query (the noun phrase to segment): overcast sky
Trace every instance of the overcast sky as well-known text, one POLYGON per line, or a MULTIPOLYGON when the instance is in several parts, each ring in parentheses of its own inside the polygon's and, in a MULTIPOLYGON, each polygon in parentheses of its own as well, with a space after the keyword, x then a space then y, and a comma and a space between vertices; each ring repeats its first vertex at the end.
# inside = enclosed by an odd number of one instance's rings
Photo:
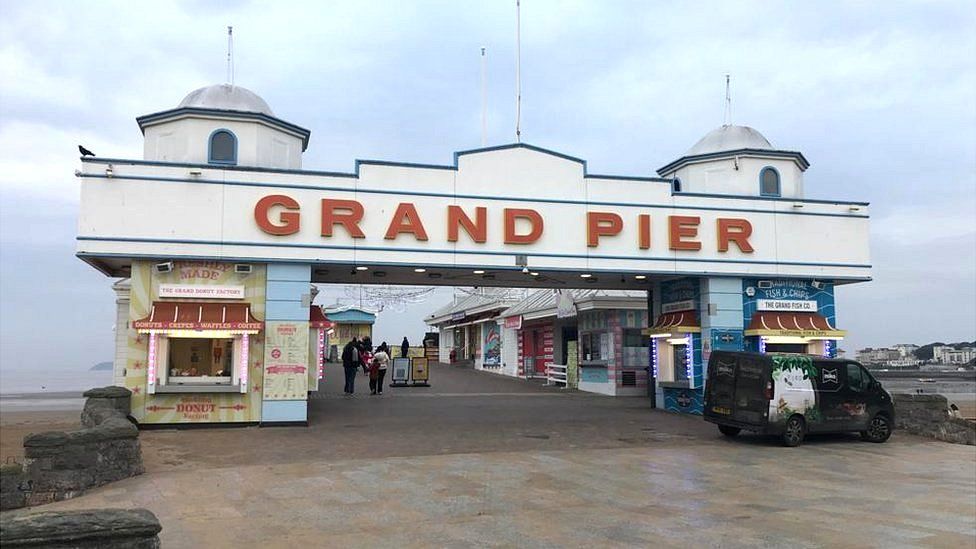
MULTIPOLYGON (((733 74, 733 122, 758 128, 777 148, 802 151, 812 164, 805 176, 807 198, 871 201, 873 281, 838 289, 838 324, 850 333, 844 349, 910 342, 973 340, 976 336, 976 13, 971 2, 878 3, 860 2, 552 2, 522 0, 523 141, 588 160, 591 172, 649 176, 723 122, 724 73, 733 74)), ((84 368, 112 357, 113 296, 109 280, 74 257, 79 142, 104 157, 142 158, 142 139, 134 117, 175 107, 188 91, 225 80, 226 25, 234 25, 236 82, 260 94, 280 117, 313 131, 303 165, 308 169, 352 171, 355 158, 450 164, 454 151, 480 146, 480 46, 489 51, 489 145, 514 142, 514 1, 370 2, 15 2, 0 0, 0 371, 84 368)), ((423 333, 419 318, 451 297, 444 288, 408 314, 381 316, 378 337, 391 340, 423 333)), ((345 296, 341 289, 330 289, 320 302, 345 296)))

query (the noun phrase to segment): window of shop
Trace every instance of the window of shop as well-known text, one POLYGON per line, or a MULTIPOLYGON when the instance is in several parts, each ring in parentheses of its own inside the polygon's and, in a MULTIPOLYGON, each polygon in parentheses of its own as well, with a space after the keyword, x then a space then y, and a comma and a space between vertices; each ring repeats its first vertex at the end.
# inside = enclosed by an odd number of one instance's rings
POLYGON ((760 173, 760 178, 761 196, 776 197, 781 196, 780 174, 773 168, 768 166, 762 169, 760 173))
POLYGON ((225 129, 221 129, 213 132, 210 137, 209 146, 208 162, 214 164, 237 165, 237 139, 231 131, 225 129))
POLYGON ((232 379, 234 350, 233 339, 227 338, 170 338, 168 346, 167 369, 169 383, 203 383, 230 384, 232 379))
POLYGON ((581 347, 582 350, 581 357, 584 362, 594 362, 607 359, 601 351, 601 338, 602 332, 588 332, 580 335, 581 347))
POLYGON ((671 363, 671 368, 673 372, 673 381, 688 381, 686 358, 687 359, 687 343, 681 343, 679 344, 672 344, 671 363))
POLYGON ((663 337, 653 339, 652 350, 656 358, 655 364, 657 380, 663 382, 689 382, 688 370, 689 350, 690 337, 663 337))

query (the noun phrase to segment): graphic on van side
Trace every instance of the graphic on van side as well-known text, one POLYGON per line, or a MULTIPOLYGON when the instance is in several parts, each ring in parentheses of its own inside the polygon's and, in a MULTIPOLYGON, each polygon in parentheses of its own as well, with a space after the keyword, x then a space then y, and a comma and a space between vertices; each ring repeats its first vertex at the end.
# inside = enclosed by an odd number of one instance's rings
MULTIPOLYGON (((773 364, 772 375, 774 383, 774 393, 770 408, 769 419, 770 423, 784 421, 792 415, 796 413, 802 414, 808 422, 822 422, 818 390, 815 390, 814 383, 818 378, 818 373, 811 357, 800 355, 772 355, 773 364)), ((833 384, 837 383, 836 369, 833 373, 833 384)))

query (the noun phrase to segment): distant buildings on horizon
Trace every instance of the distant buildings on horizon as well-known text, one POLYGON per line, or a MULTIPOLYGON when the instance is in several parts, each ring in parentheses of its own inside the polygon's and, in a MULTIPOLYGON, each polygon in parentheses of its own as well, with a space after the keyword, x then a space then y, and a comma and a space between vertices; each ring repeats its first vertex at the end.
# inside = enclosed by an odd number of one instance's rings
POLYGON ((924 347, 913 344, 897 344, 890 347, 861 349, 856 352, 856 360, 864 365, 880 366, 892 368, 911 368, 929 365, 963 366, 972 364, 976 358, 976 347, 969 345, 958 347, 951 345, 937 344, 926 346, 931 348, 932 354, 931 359, 919 357, 919 351, 924 347))

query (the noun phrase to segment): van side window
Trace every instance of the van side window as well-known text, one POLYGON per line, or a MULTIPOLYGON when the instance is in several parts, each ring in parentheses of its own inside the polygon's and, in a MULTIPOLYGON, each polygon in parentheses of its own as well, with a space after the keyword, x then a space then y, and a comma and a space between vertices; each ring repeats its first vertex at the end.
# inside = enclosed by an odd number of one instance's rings
POLYGON ((865 391, 867 387, 868 381, 863 374, 861 368, 858 364, 850 363, 846 363, 848 383, 851 390, 859 392, 865 391))

